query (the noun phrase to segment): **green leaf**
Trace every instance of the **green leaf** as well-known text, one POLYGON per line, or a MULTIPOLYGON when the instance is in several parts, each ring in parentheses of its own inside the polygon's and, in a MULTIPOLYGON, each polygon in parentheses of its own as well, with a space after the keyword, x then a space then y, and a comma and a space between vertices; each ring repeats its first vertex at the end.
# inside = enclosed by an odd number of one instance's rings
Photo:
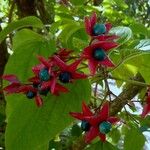
POLYGON ((141 39, 135 39, 130 41, 127 43, 128 44, 123 47, 125 48, 126 47, 131 50, 135 51, 135 47, 139 44, 140 40, 141 39))
POLYGON ((44 26, 41 20, 34 16, 28 16, 30 17, 26 17, 17 21, 11 23, 5 28, 0 32, 0 44, 6 37, 6 36, 15 30, 25 27, 30 27, 43 28, 44 26))
POLYGON ((140 122, 142 126, 149 126, 150 122, 150 116, 146 116, 146 118, 142 119, 144 118, 139 118, 141 119, 140 122))
POLYGON ((61 150, 62 148, 62 146, 60 142, 58 142, 51 140, 49 143, 49 149, 48 150, 56 149, 57 150, 61 150))
POLYGON ((133 150, 131 149, 138 150, 142 150, 146 140, 143 134, 141 133, 143 132, 138 131, 140 130, 132 127, 130 130, 129 129, 125 136, 124 143, 124 150, 133 150))
MULTIPOLYGON (((81 106, 82 100, 90 100, 90 85, 88 80, 79 80, 74 83, 67 86, 70 91, 66 94, 62 94, 59 96, 53 96, 49 94, 47 97, 43 97, 44 101, 44 105, 40 108, 35 105, 34 100, 28 100, 25 95, 20 94, 16 95, 13 95, 6 97, 7 103, 7 118, 8 122, 6 130, 6 149, 13 150, 44 150, 48 149, 49 141, 57 134, 65 128, 71 123, 73 119, 69 115, 69 111, 81 111, 81 106)), ((32 75, 31 67, 37 64, 37 60, 36 55, 42 55, 47 57, 55 51, 47 39, 38 34, 26 29, 23 30, 18 32, 14 38, 14 53, 10 58, 8 62, 6 67, 5 74, 16 74, 20 80, 26 82, 28 78, 32 75), (17 42, 20 37, 21 40, 18 44, 17 42)))
POLYGON ((79 126, 80 125, 75 124, 75 126, 74 124, 71 130, 71 135, 77 137, 79 137, 82 133, 83 132, 79 126))
POLYGON ((78 31, 81 29, 83 29, 83 26, 78 23, 74 22, 75 23, 72 23, 65 25, 64 29, 62 31, 59 36, 59 37, 61 40, 64 46, 68 48, 72 48, 73 43, 72 42, 72 35, 73 35, 78 31))
POLYGON ((72 43, 74 47, 75 50, 76 48, 79 52, 79 49, 81 51, 89 44, 90 40, 90 39, 86 32, 84 28, 79 29, 77 32, 76 31, 73 35, 72 33, 72 43))
POLYGON ((127 7, 128 9, 128 6, 125 2, 124 0, 112 0, 117 4, 114 4, 118 7, 119 6, 126 9, 127 7))
POLYGON ((69 14, 63 12, 61 13, 57 13, 57 14, 60 18, 62 21, 64 19, 70 21, 68 20, 73 20, 73 17, 69 14))
POLYGON ((109 133, 108 137, 109 136, 110 136, 114 144, 117 144, 120 139, 121 135, 119 130, 115 128, 109 133))
POLYGON ((118 150, 118 148, 110 143, 109 142, 105 142, 104 144, 103 142, 103 150, 118 150))
POLYGON ((147 29, 143 24, 139 23, 132 23, 130 26, 130 27, 132 30, 134 34, 141 34, 147 36, 148 36, 148 30, 147 29))
MULTIPOLYGON (((14 72, 16 75, 17 71, 15 73, 14 70, 14 66, 18 66, 18 71, 23 71, 22 70, 22 69, 26 69, 26 73, 22 73, 19 77, 18 75, 19 79, 23 82, 27 82, 27 78, 31 77, 33 74, 31 70, 32 66, 33 66, 40 62, 37 59, 37 55, 42 55, 46 57, 47 57, 56 51, 56 47, 54 41, 49 39, 49 40, 39 34, 36 33, 31 30, 27 29, 23 29, 23 30, 18 31, 16 35, 14 36, 13 41, 13 47, 14 53, 10 58, 7 65, 5 70, 5 74, 9 74, 14 72), (31 57, 31 61, 30 59, 31 57)), ((11 111, 11 104, 9 108, 9 103, 7 106, 7 110, 11 111)))
MULTIPOLYGON (((0 103, 0 127, 2 127, 5 123, 5 118, 6 120, 5 115, 5 103, 6 102, 2 101, 0 103)), ((1 93, 0 95, 1 97, 1 93)))
POLYGON ((149 128, 150 130, 149 126, 142 126, 139 128, 141 132, 150 131, 149 128))
POLYGON ((140 50, 146 51, 150 51, 150 39, 143 39, 145 40, 141 40, 137 46, 135 48, 139 49, 140 50))
POLYGON ((132 77, 138 72, 140 72, 143 77, 148 84, 150 81, 150 77, 149 79, 150 74, 149 67, 150 69, 150 64, 146 62, 149 62, 150 54, 150 53, 146 52, 141 52, 137 54, 127 58, 123 63, 112 72, 115 77, 119 78, 125 80, 123 79, 128 79, 132 77))
POLYGON ((69 86, 70 92, 67 94, 63 94, 59 97, 53 96, 44 97, 44 104, 41 108, 37 108, 34 103, 33 101, 29 101, 25 96, 18 95, 16 99, 16 96, 11 96, 7 98, 7 102, 12 107, 13 111, 9 114, 8 123, 6 130, 6 148, 10 150, 20 150, 20 148, 23 150, 31 149, 34 150, 44 150, 42 146, 48 145, 49 140, 51 140, 57 134, 65 128, 72 122, 72 118, 67 114, 71 111, 79 111, 81 106, 81 101, 84 99, 89 99, 89 88, 84 88, 84 90, 81 88, 84 87, 89 86, 87 81, 79 81, 69 86), (13 103, 17 103, 18 104, 13 106, 13 103), (80 90, 81 92, 78 91, 80 90))
POLYGON ((79 49, 82 49, 84 48, 89 44, 81 39, 74 37, 73 40, 73 46, 79 49))
POLYGON ((127 125, 123 125, 121 128, 121 135, 125 135, 128 131, 129 130, 127 125))
POLYGON ((118 42, 122 44, 128 41, 132 38, 132 32, 130 28, 129 27, 117 26, 119 27, 115 27, 110 30, 111 35, 112 34, 116 34, 115 35, 119 36, 119 38, 118 42))
POLYGON ((59 26, 61 25, 61 21, 57 21, 57 22, 52 23, 50 27, 50 31, 53 35, 54 34, 58 31, 59 26))
POLYGON ((84 2, 84 0, 80 1, 82 0, 70 0, 70 2, 74 5, 82 5, 84 2))
POLYGON ((33 30, 26 29, 24 29, 18 32, 17 33, 14 37, 13 40, 13 49, 14 51, 20 49, 18 48, 23 48, 27 49, 28 52, 28 47, 30 47, 32 48, 33 45, 33 49, 36 48, 37 50, 40 49, 41 44, 44 48, 42 48, 42 50, 43 52, 49 50, 46 54, 45 56, 48 56, 48 52, 49 54, 49 55, 55 52, 56 50, 56 46, 55 41, 49 38, 46 38, 37 33, 32 31, 33 30))
POLYGON ((107 142, 102 142, 100 141, 96 143, 91 145, 90 147, 85 150, 117 150, 119 149, 110 143, 106 141, 107 142))
POLYGON ((5 137, 4 133, 0 132, 0 147, 3 147, 1 148, 5 147, 5 137))

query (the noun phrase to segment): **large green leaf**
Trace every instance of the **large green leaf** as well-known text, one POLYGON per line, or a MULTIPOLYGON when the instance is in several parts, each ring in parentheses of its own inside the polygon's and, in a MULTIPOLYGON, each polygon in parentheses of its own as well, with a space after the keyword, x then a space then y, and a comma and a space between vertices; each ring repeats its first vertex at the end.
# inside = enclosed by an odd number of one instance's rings
MULTIPOLYGON (((124 9, 128 8, 128 6, 125 2, 124 0, 112 0, 115 2, 115 6, 116 5, 123 8, 124 9)), ((110 1, 109 2, 110 4, 110 1)))
POLYGON ((129 27, 117 26, 119 27, 115 27, 110 30, 111 35, 112 34, 116 34, 115 35, 119 36, 119 38, 118 42, 122 44, 128 41, 132 38, 132 32, 130 28, 129 27))
POLYGON ((130 130, 129 129, 125 136, 124 143, 124 150, 133 150, 131 149, 138 150, 142 150, 146 139, 145 138, 141 131, 137 129, 132 127, 130 130))
POLYGON ((130 27, 132 30, 134 34, 141 34, 147 36, 148 36, 148 30, 143 24, 139 23, 132 23, 130 26, 130 27))
POLYGON ((134 48, 140 49, 138 50, 150 51, 150 39, 143 39, 145 40, 141 40, 137 46, 134 48))
POLYGON ((37 33, 32 31, 28 29, 24 29, 18 32, 17 33, 14 37, 13 40, 13 50, 15 51, 21 48, 27 49, 28 52, 28 47, 29 47, 33 48, 33 47, 36 48, 32 50, 34 51, 35 49, 37 51, 39 49, 43 49, 40 51, 42 51, 41 53, 48 57, 48 55, 53 54, 51 53, 55 52, 56 48, 55 41, 50 39, 51 38, 47 37, 46 38, 37 33), (44 53, 46 50, 46 54, 44 53))
POLYGON ((25 27, 31 27, 42 28, 44 27, 42 21, 36 17, 34 16, 28 16, 30 17, 26 17, 17 21, 11 23, 5 28, 0 32, 0 44, 6 37, 6 36, 15 30, 25 27))
MULTIPOLYGON (((51 139, 62 130, 68 126, 72 122, 72 118, 67 114, 71 111, 80 111, 81 105, 82 100, 89 100, 90 96, 90 85, 87 79, 79 81, 67 86, 70 91, 66 94, 61 94, 60 96, 56 96, 48 95, 47 97, 43 97, 44 101, 44 105, 40 108, 35 105, 34 100, 28 100, 25 96, 20 94, 18 95, 13 95, 6 97, 7 103, 7 120, 8 122, 6 130, 6 149, 11 150, 44 150, 48 149, 48 144, 51 139)), ((20 80, 26 82, 27 78, 31 76, 31 67, 37 63, 36 56, 37 54, 41 54, 48 57, 55 50, 53 46, 45 38, 38 34, 26 29, 18 32, 14 38, 13 43, 14 41, 14 53, 10 58, 8 63, 6 67, 5 74, 7 73, 16 74, 20 80), (20 37, 21 40, 18 44, 17 42, 20 37)))
POLYGON ((142 73, 141 74, 144 78, 147 83, 149 83, 150 81, 150 77, 149 79, 150 74, 149 67, 150 69, 150 64, 146 62, 149 62, 150 54, 150 53, 140 52, 142 53, 137 54, 127 58, 123 63, 112 72, 115 77, 125 80, 130 78, 138 72, 142 73))
POLYGON ((82 50, 88 45, 88 44, 89 43, 84 41, 84 40, 74 37, 73 40, 73 46, 77 49, 79 50, 77 51, 82 50))
POLYGON ((66 25, 65 26, 61 33, 60 33, 59 37, 61 40, 64 46, 68 48, 72 48, 73 42, 72 44, 73 40, 72 42, 72 36, 76 33, 81 29, 83 29, 84 31, 83 25, 79 24, 81 23, 72 22, 74 23, 70 23, 66 25))
POLYGON ((120 131, 116 128, 114 128, 109 134, 109 135, 111 138, 113 143, 116 144, 117 144, 120 139, 121 135, 120 131))
POLYGON ((35 102, 30 101, 25 97, 20 95, 16 96, 12 96, 7 98, 7 104, 11 104, 12 110, 10 115, 9 113, 8 124, 6 130, 6 148, 9 150, 43 150, 48 148, 48 144, 49 140, 51 139, 57 134, 70 124, 72 122, 72 118, 67 114, 71 111, 79 111, 81 106, 81 101, 84 99, 89 99, 89 92, 90 94, 89 86, 87 81, 79 81, 68 87, 71 91, 67 94, 62 94, 62 95, 58 97, 52 96, 44 97, 44 104, 41 108, 37 108, 34 103, 35 102), (17 103, 18 104, 13 107, 13 103, 17 103), (46 144, 47 148, 43 148, 46 144))
MULTIPOLYGON (((10 58, 7 65, 5 70, 5 74, 8 73, 13 73, 18 75, 18 71, 20 71, 19 78, 21 81, 25 82, 28 80, 25 80, 33 75, 31 69, 32 66, 37 64, 38 62, 36 57, 41 54, 42 55, 46 57, 47 57, 53 53, 56 49, 54 41, 49 39, 49 40, 39 34, 36 33, 28 29, 25 29, 18 31, 16 35, 14 36, 13 41, 13 47, 14 53, 10 58), (25 73, 23 72, 25 69, 25 73), (17 65, 17 69, 16 67, 17 65), (16 69, 18 70, 15 70, 16 69)), ((8 102, 7 105, 7 110, 10 111, 11 109, 11 104, 10 106, 8 102)), ((17 104, 16 102, 15 104, 17 104)))

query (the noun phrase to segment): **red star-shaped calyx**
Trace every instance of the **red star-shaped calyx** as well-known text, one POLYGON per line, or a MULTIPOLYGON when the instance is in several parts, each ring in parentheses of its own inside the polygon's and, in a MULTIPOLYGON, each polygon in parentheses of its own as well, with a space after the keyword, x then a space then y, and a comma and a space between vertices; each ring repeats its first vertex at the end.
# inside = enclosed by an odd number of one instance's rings
POLYGON ((38 77, 39 76, 39 72, 43 69, 47 69, 49 74, 50 74, 52 68, 54 64, 54 62, 50 62, 47 60, 42 56, 37 56, 38 60, 42 63, 33 67, 32 68, 33 73, 38 77))
POLYGON ((88 34, 94 38, 101 40, 105 40, 109 39, 108 40, 112 39, 116 39, 118 37, 114 35, 105 36, 109 31, 111 29, 112 25, 110 23, 102 24, 98 23, 97 21, 97 17, 96 13, 94 13, 90 16, 92 17, 85 17, 85 22, 84 20, 85 26, 85 27, 87 34, 88 34))
POLYGON ((22 93, 26 94, 27 98, 30 99, 35 98, 35 102, 38 107, 39 107, 43 105, 43 101, 39 94, 39 92, 38 88, 36 88, 31 85, 25 85, 21 86, 18 90, 18 93, 22 93))
POLYGON ((148 89, 147 94, 146 103, 143 108, 143 110, 141 115, 144 119, 150 112, 150 89, 148 89))
POLYGON ((2 79, 6 80, 10 82, 11 83, 2 90, 6 91, 6 94, 18 93, 18 88, 22 85, 18 79, 16 75, 10 74, 8 75, 4 75, 3 74, 2 79))
POLYGON ((92 113, 88 107, 84 102, 82 105, 82 111, 84 112, 80 113, 70 112, 70 115, 77 119, 82 120, 81 127, 86 130, 83 131, 87 131, 85 133, 85 141, 88 143, 92 141, 92 140, 98 136, 103 141, 107 140, 106 139, 106 133, 108 133, 110 131, 111 125, 116 123, 120 120, 116 117, 111 117, 109 114, 109 103, 105 103, 102 107, 102 109, 96 114, 92 113))
POLYGON ((79 72, 77 72, 77 68, 80 63, 81 63, 81 58, 80 60, 76 60, 76 61, 69 65, 62 61, 59 57, 55 56, 54 56, 56 63, 60 69, 59 73, 58 77, 59 75, 59 80, 63 83, 68 83, 73 80, 76 79, 83 79, 88 77, 84 74, 79 72))
POLYGON ((38 91, 39 93, 38 88, 35 88, 31 85, 26 85, 21 83, 15 75, 5 75, 2 77, 5 81, 6 80, 10 82, 10 85, 7 86, 2 90, 6 91, 6 94, 22 93, 26 94, 27 98, 31 99, 34 98, 35 98, 35 101, 37 106, 41 106, 43 103, 41 96, 40 98, 38 91))
POLYGON ((41 88, 42 90, 49 89, 51 90, 49 91, 53 94, 54 94, 56 90, 55 91, 57 76, 57 72, 55 71, 53 71, 53 67, 55 67, 55 61, 54 59, 48 60, 47 60, 43 57, 42 56, 38 56, 38 58, 41 63, 41 64, 38 65, 32 68, 32 69, 35 74, 36 75, 28 80, 32 82, 35 84, 41 84, 41 88))
POLYGON ((103 65, 109 67, 114 67, 114 65, 108 57, 106 53, 108 51, 113 48, 117 47, 118 45, 118 44, 114 42, 102 41, 103 42, 99 42, 91 45, 87 47, 83 50, 82 57, 83 58, 88 60, 88 64, 91 74, 94 75, 98 66, 99 65, 103 65))
MULTIPOLYGON (((62 61, 66 62, 67 60, 70 56, 70 54, 74 51, 72 50, 67 49, 65 48, 61 48, 63 49, 59 49, 59 51, 54 54, 62 60, 62 61)), ((53 60, 53 56, 48 58, 50 59, 48 60, 53 60)))

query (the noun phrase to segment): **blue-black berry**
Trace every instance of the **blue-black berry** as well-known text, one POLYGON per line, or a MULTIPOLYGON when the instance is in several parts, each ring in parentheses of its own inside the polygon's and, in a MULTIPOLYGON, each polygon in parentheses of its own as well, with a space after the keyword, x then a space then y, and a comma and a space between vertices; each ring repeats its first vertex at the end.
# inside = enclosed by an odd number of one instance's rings
POLYGON ((106 33, 106 29, 105 24, 95 24, 93 28, 93 34, 96 36, 101 35, 106 33))
POLYGON ((31 99, 35 97, 36 94, 34 92, 30 91, 29 90, 26 94, 27 98, 31 99))
POLYGON ((106 57, 106 54, 103 49, 99 48, 98 48, 94 50, 93 55, 94 58, 99 61, 103 61, 106 57))
POLYGON ((48 69, 44 68, 45 69, 41 69, 39 73, 39 77, 41 81, 48 81, 50 79, 50 75, 49 74, 48 69))
POLYGON ((47 96, 48 93, 50 89, 48 88, 43 90, 42 88, 41 90, 41 85, 39 85, 38 88, 39 94, 42 95, 47 96))
POLYGON ((71 74, 68 72, 62 72, 61 74, 60 72, 59 79, 62 83, 69 83, 71 78, 71 74))
POLYGON ((110 122, 104 121, 103 122, 99 124, 99 131, 103 134, 108 134, 106 133, 110 132, 112 126, 110 122))
POLYGON ((90 126, 89 122, 85 121, 82 121, 81 124, 81 129, 84 131, 89 131, 90 127, 90 126))

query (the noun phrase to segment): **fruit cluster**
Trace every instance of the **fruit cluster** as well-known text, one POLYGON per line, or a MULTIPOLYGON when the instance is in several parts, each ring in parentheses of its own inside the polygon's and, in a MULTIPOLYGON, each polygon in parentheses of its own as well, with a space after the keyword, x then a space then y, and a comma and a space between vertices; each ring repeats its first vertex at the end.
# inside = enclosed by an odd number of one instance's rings
POLYGON ((89 45, 90 46, 85 47, 81 53, 80 56, 75 59, 71 60, 73 52, 72 50, 65 49, 61 49, 47 59, 42 56, 38 56, 38 59, 41 63, 37 65, 32 68, 33 74, 34 72, 34 77, 32 77, 28 79, 29 83, 25 84, 21 83, 16 76, 17 75, 4 75, 2 79, 7 80, 11 83, 3 89, 7 92, 7 94, 17 93, 21 93, 25 94, 28 99, 36 98, 35 99, 35 103, 36 101, 37 106, 41 106, 43 103, 41 96, 42 95, 46 96, 49 92, 54 95, 58 95, 62 92, 66 93, 66 92, 70 91, 63 85, 65 84, 74 82, 74 80, 80 79, 84 79, 88 77, 88 75, 78 71, 78 68, 82 62, 87 60, 88 62, 88 66, 90 71, 90 75, 95 75, 96 71, 97 71, 98 67, 106 66, 107 67, 113 67, 114 65, 109 58, 108 59, 107 52, 111 49, 116 47, 118 46, 117 42, 112 41, 118 37, 114 35, 108 35, 108 33, 111 27, 111 24, 107 23, 108 24, 101 24, 97 22, 97 18, 96 13, 93 13, 91 17, 85 17, 85 26, 87 34, 91 37, 91 41, 89 45))
MULTIPOLYGON (((42 106, 43 102, 42 95, 47 96, 48 93, 58 96, 61 92, 65 93, 69 91, 65 86, 65 84, 75 82, 75 80, 88 78, 88 75, 81 72, 79 68, 83 62, 88 61, 88 67, 90 72, 90 76, 94 76, 97 72, 98 68, 105 66, 106 67, 113 67, 115 66, 109 58, 108 55, 108 51, 113 48, 115 48, 119 45, 113 41, 118 37, 114 35, 109 35, 109 31, 111 28, 111 24, 107 23, 105 24, 101 24, 97 22, 97 18, 96 13, 93 13, 91 17, 85 17, 85 26, 87 34, 91 37, 91 40, 89 46, 85 47, 78 57, 74 56, 72 50, 64 49, 59 50, 47 59, 42 56, 37 57, 41 64, 35 65, 32 69, 34 76, 28 79, 29 83, 25 84, 19 81, 16 75, 4 75, 3 79, 8 81, 11 83, 3 89, 7 92, 7 94, 17 93, 21 93, 25 94, 28 99, 35 99, 37 106, 42 106)), ((106 138, 105 133, 106 135, 110 131, 112 124, 113 124, 119 121, 119 119, 115 117, 109 117, 109 104, 107 101, 102 107, 99 112, 93 113, 85 103, 82 104, 82 108, 83 112, 81 113, 75 113, 71 112, 70 115, 77 119, 81 120, 81 126, 82 130, 86 132, 85 138, 86 142, 90 142, 92 140, 97 136, 99 136, 103 142, 106 138)))
POLYGON ((98 136, 103 141, 107 140, 106 139, 106 134, 109 133, 112 127, 112 124, 115 124, 120 121, 119 118, 115 117, 109 116, 109 104, 108 102, 104 104, 100 111, 96 113, 93 113, 85 103, 83 101, 82 106, 82 113, 70 112, 70 115, 79 120, 81 120, 81 129, 86 132, 85 137, 85 141, 88 143, 92 141, 92 140, 98 136))

